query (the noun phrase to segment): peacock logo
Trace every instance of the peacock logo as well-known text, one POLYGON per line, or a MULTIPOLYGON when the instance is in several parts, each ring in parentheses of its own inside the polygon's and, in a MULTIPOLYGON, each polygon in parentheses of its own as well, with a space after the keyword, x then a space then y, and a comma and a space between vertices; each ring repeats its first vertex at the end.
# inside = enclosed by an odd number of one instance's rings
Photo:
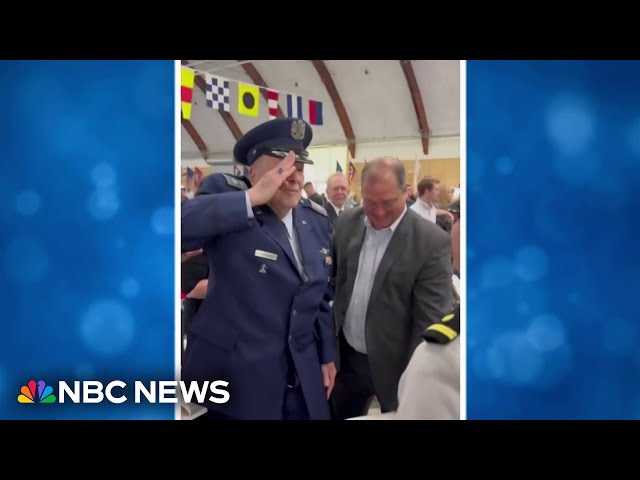
POLYGON ((26 386, 22 386, 21 393, 18 397, 18 403, 55 403, 57 398, 53 394, 53 390, 51 386, 47 386, 43 379, 37 382, 34 380, 30 380, 26 386), (37 388, 37 397, 36 394, 36 386, 37 388))

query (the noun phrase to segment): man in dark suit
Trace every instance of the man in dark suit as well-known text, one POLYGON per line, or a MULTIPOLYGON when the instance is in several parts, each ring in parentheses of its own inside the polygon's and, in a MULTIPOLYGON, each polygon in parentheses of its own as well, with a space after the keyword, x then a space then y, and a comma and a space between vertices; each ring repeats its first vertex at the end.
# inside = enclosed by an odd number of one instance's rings
MULTIPOLYGON (((209 263, 207 258, 201 251, 189 252, 188 257, 183 260, 181 264, 181 290, 185 297, 182 301, 182 334, 183 338, 189 330, 191 322, 195 316, 202 303, 208 289, 209 269, 209 263)), ((184 364, 185 356, 185 352, 183 347, 182 361, 184 364)))
POLYGON ((208 259, 210 276, 215 275, 215 282, 210 282, 208 292, 191 325, 182 376, 184 382, 227 381, 230 398, 226 403, 216 403, 214 398, 204 403, 214 419, 330 419, 329 398, 335 379, 335 328, 330 315, 332 259, 331 228, 325 209, 306 199, 301 199, 304 165, 314 163, 308 158, 306 149, 312 138, 312 128, 301 119, 279 118, 259 125, 245 134, 234 146, 234 156, 239 163, 249 167, 248 178, 215 173, 204 180, 195 198, 182 203, 182 251, 190 251, 202 248, 208 259))
POLYGON ((336 225, 334 240, 334 267, 336 294, 333 306, 339 337, 340 357, 338 373, 332 399, 335 417, 343 419, 366 414, 373 395, 377 396, 383 413, 398 408, 397 393, 400 378, 424 331, 429 325, 440 321, 452 309, 452 267, 450 237, 432 222, 428 222, 406 206, 406 173, 398 159, 384 157, 366 163, 361 176, 363 206, 343 212, 336 225))
POLYGON ((323 206, 325 202, 323 198, 316 190, 312 182, 307 182, 303 187, 308 199, 314 202, 318 205, 323 206))
POLYGON ((327 202, 325 202, 325 208, 332 225, 335 226, 337 218, 344 210, 346 201, 350 191, 347 178, 343 173, 335 173, 328 177, 326 191, 327 197, 327 202))

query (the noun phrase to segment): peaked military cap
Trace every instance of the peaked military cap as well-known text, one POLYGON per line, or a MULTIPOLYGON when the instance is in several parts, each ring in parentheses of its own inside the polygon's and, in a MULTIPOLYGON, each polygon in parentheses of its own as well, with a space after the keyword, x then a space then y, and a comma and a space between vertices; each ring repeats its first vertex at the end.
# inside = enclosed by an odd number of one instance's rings
POLYGON ((250 167, 256 159, 262 155, 267 155, 279 158, 284 158, 290 150, 295 152, 297 162, 308 164, 314 163, 308 156, 307 147, 311 142, 313 135, 311 126, 303 120, 295 118, 277 118, 261 124, 255 127, 238 140, 233 149, 233 155, 236 161, 250 167))

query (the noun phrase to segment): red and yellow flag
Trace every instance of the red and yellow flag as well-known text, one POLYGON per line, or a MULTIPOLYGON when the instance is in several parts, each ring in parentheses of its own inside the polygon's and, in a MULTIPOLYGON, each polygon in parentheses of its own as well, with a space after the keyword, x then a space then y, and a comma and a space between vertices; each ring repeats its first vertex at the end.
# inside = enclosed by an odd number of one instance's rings
POLYGON ((185 119, 190 119, 192 103, 193 93, 195 74, 194 70, 183 67, 181 69, 181 91, 182 117, 185 119))

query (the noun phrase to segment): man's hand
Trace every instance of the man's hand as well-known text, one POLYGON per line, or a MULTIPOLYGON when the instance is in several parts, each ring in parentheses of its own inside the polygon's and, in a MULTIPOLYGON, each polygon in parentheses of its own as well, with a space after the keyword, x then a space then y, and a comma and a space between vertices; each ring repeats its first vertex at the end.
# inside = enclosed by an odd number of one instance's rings
POLYGON ((446 211, 446 217, 448 221, 452 224, 455 222, 455 219, 452 213, 448 211, 446 211))
POLYGON ((335 379, 337 370, 334 362, 329 363, 321 365, 321 368, 323 376, 324 385, 327 390, 327 399, 329 399, 333 388, 335 384, 335 379))
POLYGON ((202 253, 203 253, 203 250, 201 249, 197 250, 183 253, 181 255, 181 262, 184 262, 189 259, 202 253))
POLYGON ((447 220, 446 221, 452 224, 456 221, 452 213, 447 210, 439 209, 436 210, 436 215, 439 217, 443 217, 447 220))
POLYGON ((198 282, 192 291, 187 294, 187 298, 194 299, 203 299, 206 297, 208 286, 208 279, 203 279, 198 282))
POLYGON ((286 157, 275 168, 268 172, 259 179, 257 183, 248 190, 249 197, 252 207, 258 206, 268 203, 278 190, 284 181, 296 171, 294 151, 290 151, 286 157))

